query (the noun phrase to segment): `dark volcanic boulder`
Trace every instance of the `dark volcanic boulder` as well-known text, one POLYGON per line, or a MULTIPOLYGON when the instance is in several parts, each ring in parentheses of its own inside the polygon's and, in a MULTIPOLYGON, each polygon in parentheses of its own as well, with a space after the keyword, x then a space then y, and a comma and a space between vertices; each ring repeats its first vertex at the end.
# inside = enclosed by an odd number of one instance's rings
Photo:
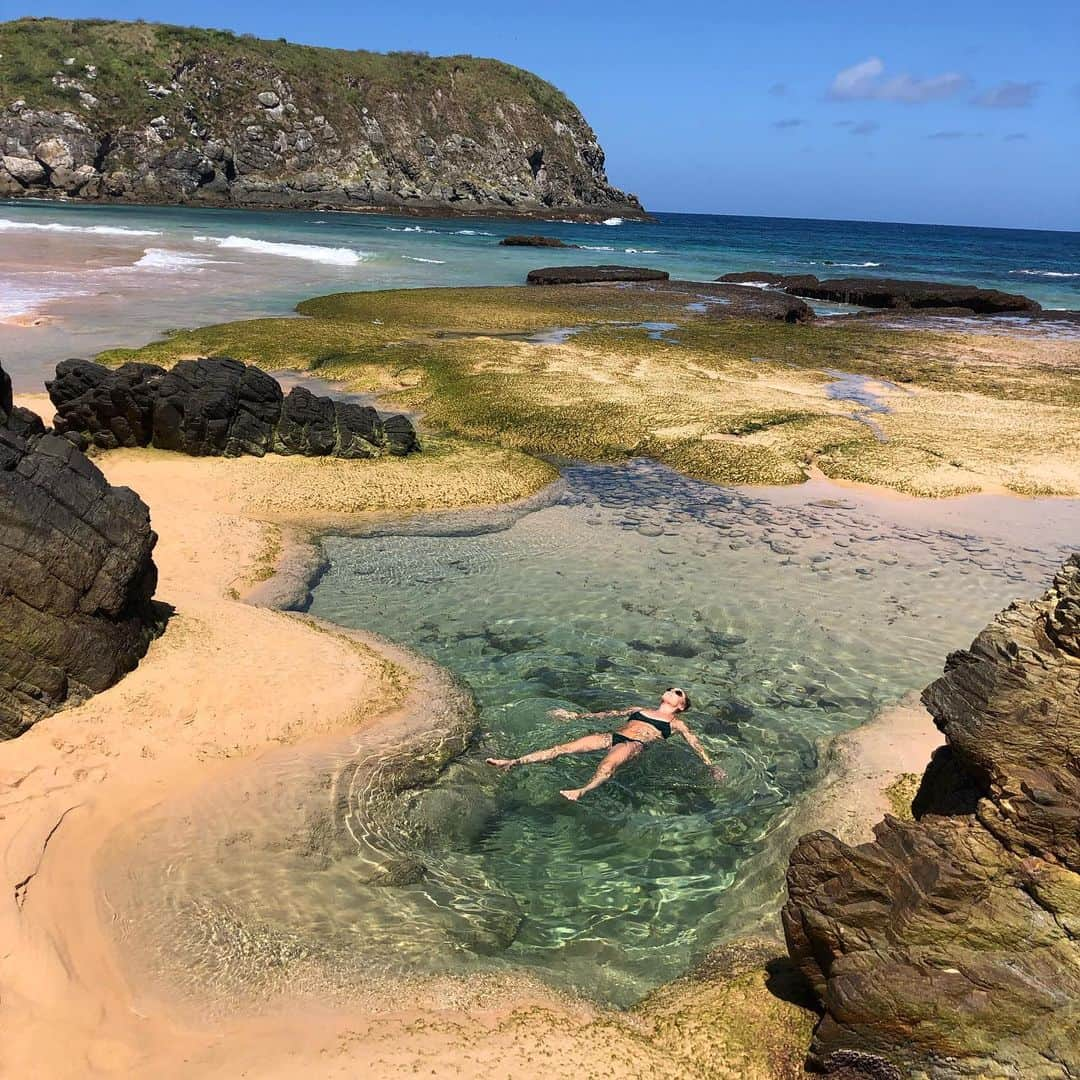
POLYGON ((851 1075, 887 1076, 1061 1078, 1080 1074, 1080 556, 1071 557, 1041 600, 1012 605, 978 636, 970 649, 949 656, 944 676, 928 687, 922 697, 949 744, 935 755, 913 807, 918 820, 907 823, 888 817, 875 828, 876 841, 852 849, 824 832, 802 837, 791 857, 783 920, 790 953, 810 982, 825 1009, 810 1051, 810 1063, 828 1070, 845 1066, 851 1075))
POLYGON ((7 428, 0 428, 0 651, 0 737, 11 738, 64 703, 107 688, 139 662, 158 626, 152 598, 157 579, 151 552, 156 542, 146 505, 129 489, 111 487, 97 468, 68 440, 49 433, 27 439, 7 428))
POLYGON ((783 275, 762 271, 750 271, 723 275, 718 281, 730 283, 765 283, 796 296, 879 309, 912 310, 931 310, 949 314, 967 314, 1036 313, 1042 310, 1041 305, 1025 296, 975 286, 910 280, 855 277, 821 280, 812 275, 783 275))
POLYGON ((236 456, 242 454, 264 455, 272 447, 275 429, 282 411, 282 390, 275 380, 258 369, 226 357, 179 361, 158 383, 153 412, 153 446, 199 456, 236 456))
POLYGON ((539 235, 514 235, 503 238, 500 242, 500 246, 514 246, 560 248, 578 248, 579 245, 566 243, 559 238, 539 235))
POLYGON ((408 418, 401 414, 396 414, 387 418, 383 424, 387 443, 390 453, 396 456, 405 456, 421 449, 414 426, 408 418))
POLYGON ((333 453, 337 439, 337 420, 334 402, 331 398, 313 395, 310 391, 302 387, 294 387, 284 401, 281 417, 273 449, 278 453, 311 456, 325 456, 333 453))
POLYGON ((335 405, 336 449, 335 456, 349 459, 374 458, 386 443, 383 424, 374 408, 353 403, 337 401, 335 405))
POLYGON ((147 446, 152 438, 154 401, 159 385, 167 374, 162 367, 141 363, 128 363, 115 370, 80 359, 69 359, 57 365, 55 379, 45 384, 56 411, 54 427, 58 434, 73 432, 83 435, 90 443, 102 449, 147 446))
POLYGON ((632 267, 613 265, 601 265, 597 266, 583 266, 549 267, 530 271, 527 276, 527 283, 534 285, 557 285, 590 283, 663 281, 669 279, 669 274, 665 271, 639 267, 632 267))

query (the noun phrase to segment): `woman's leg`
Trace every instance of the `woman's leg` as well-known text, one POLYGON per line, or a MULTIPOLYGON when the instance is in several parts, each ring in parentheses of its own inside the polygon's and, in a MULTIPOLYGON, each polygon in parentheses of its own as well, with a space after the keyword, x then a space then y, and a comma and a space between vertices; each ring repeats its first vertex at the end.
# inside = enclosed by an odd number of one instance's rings
POLYGON ((600 763, 592 779, 585 785, 578 789, 565 789, 559 793, 571 801, 576 801, 585 793, 595 789, 610 780, 617 770, 640 754, 643 749, 642 744, 632 743, 623 743, 613 747, 600 763))
POLYGON ((564 755, 599 751, 611 747, 611 733, 600 733, 586 736, 570 742, 534 752, 512 759, 488 758, 487 763, 497 767, 507 769, 520 765, 547 762, 564 755))

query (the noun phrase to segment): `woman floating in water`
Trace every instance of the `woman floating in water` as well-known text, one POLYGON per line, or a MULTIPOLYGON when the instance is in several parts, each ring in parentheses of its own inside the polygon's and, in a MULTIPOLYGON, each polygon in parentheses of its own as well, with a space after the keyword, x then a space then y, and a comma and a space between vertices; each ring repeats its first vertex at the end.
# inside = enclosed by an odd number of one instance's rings
POLYGON ((627 716, 627 722, 616 731, 592 734, 573 741, 511 759, 487 758, 487 764, 507 770, 520 765, 548 762, 565 755, 607 751, 591 780, 581 788, 561 790, 560 794, 572 801, 607 782, 618 769, 641 754, 647 745, 661 739, 667 739, 674 732, 682 736, 710 770, 717 781, 725 780, 726 775, 720 767, 713 766, 703 746, 680 716, 690 708, 690 699, 683 689, 674 687, 665 691, 658 706, 654 710, 628 709, 579 714, 557 709, 552 715, 567 719, 627 716))

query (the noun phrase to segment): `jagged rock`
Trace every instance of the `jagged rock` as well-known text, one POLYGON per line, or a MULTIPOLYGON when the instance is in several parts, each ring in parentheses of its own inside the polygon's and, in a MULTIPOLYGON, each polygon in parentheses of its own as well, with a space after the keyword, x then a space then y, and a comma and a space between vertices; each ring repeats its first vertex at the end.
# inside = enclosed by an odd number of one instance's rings
POLYGON ((369 458, 376 457, 387 441, 383 424, 374 408, 347 402, 335 402, 336 448, 334 452, 336 456, 348 459, 369 458))
POLYGON ((668 272, 654 269, 613 265, 601 265, 597 266, 580 266, 550 267, 533 270, 527 274, 527 283, 533 285, 557 285, 614 282, 666 281, 669 277, 668 272))
POLYGON ((226 357, 179 361, 162 379, 156 389, 153 413, 153 446, 199 456, 237 456, 241 454, 263 455, 272 448, 275 429, 282 414, 282 390, 275 380, 258 369, 226 357))
POLYGON ((375 409, 312 394, 298 387, 285 399, 277 381, 257 368, 224 356, 180 361, 170 372, 152 364, 128 363, 115 370, 83 360, 63 360, 47 387, 56 410, 55 430, 78 445, 81 439, 103 450, 149 445, 199 456, 263 455, 269 452, 350 458, 373 458, 385 453, 404 455, 421 449, 416 433, 407 416, 390 417, 385 426, 375 409))
POLYGON ((579 245, 567 243, 558 238, 538 235, 514 235, 500 239, 500 246, 514 246, 560 248, 578 248, 579 245))
POLYGON ((0 24, 0 54, 21 61, 5 74, 4 87, 18 102, 0 110, 0 150, 17 164, 0 169, 0 195, 257 207, 387 208, 602 218, 644 216, 639 201, 607 183, 603 148, 577 108, 561 93, 537 77, 496 61, 468 57, 424 58, 420 78, 416 56, 312 49, 186 27, 88 20, 22 19, 0 24), (55 71, 57 48, 94 61, 93 89, 68 75, 41 79, 39 72, 55 71), (70 99, 78 114, 57 106, 58 93, 70 99))
POLYGON ((154 400, 166 370, 151 364, 127 363, 115 370, 80 359, 69 359, 57 365, 55 379, 45 384, 57 413, 53 426, 58 434, 79 432, 101 449, 147 446, 152 438, 154 400))
POLYGON ((918 820, 905 823, 889 816, 875 828, 876 841, 852 849, 824 832, 802 837, 791 857, 783 922, 790 951, 825 1009, 810 1051, 810 1064, 828 1070, 845 1066, 851 1075, 971 1077, 1063 1078, 1080 1074, 1080 558, 1071 557, 1041 600, 1013 604, 980 633, 970 649, 949 656, 944 675, 924 691, 923 699, 949 743, 928 768, 913 807, 918 820))
POLYGON ((855 277, 821 280, 812 275, 783 275, 761 271, 751 271, 723 275, 718 281, 730 283, 766 283, 795 296, 873 308, 904 310, 928 310, 949 314, 1037 313, 1042 310, 1041 305, 1025 296, 969 285, 893 279, 861 278, 855 277))
POLYGON ((307 456, 326 456, 333 452, 337 437, 336 412, 332 398, 314 395, 304 387, 294 387, 285 399, 274 447, 276 452, 284 454, 299 454, 307 456))
MULTIPOLYGON (((25 437, 9 426, 0 427, 0 506, 4 506, 0 530, 0 739, 13 737, 66 702, 106 689, 138 663, 159 625, 152 598, 157 578, 151 552, 156 542, 146 505, 129 489, 111 487, 97 468, 68 440, 43 431, 25 437)), ((0 406, 10 418, 10 385, 0 369, 0 406)))
POLYGON ((390 453, 396 456, 404 456, 420 450, 420 444, 414 427, 407 417, 400 414, 389 416, 384 422, 383 426, 390 453))

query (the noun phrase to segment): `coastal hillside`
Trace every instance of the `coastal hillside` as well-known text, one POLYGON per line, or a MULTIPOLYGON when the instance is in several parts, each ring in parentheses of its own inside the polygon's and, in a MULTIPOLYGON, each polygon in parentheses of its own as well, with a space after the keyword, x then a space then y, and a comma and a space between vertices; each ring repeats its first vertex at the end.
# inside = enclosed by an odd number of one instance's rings
POLYGON ((557 88, 526 71, 494 60, 316 48, 220 31, 145 23, 27 18, 0 24, 0 195, 141 203, 182 203, 260 208, 397 208, 570 216, 642 215, 637 199, 608 185, 603 148, 579 111, 557 88))

